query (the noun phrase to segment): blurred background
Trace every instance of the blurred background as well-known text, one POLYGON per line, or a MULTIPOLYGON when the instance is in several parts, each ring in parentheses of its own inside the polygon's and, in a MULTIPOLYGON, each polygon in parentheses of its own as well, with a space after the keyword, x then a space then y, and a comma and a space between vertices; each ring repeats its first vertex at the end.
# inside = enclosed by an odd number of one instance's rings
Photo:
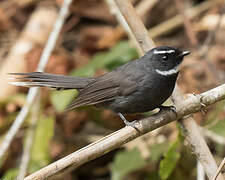
MULTIPOLYGON (((137 11, 148 29, 150 35, 157 45, 168 45, 191 51, 191 55, 186 57, 178 80, 178 84, 184 93, 200 93, 224 83, 225 79, 225 5, 224 0, 131 0, 137 11)), ((63 91, 52 91, 43 87, 40 98, 36 100, 38 105, 34 106, 20 129, 17 133, 5 155, 0 162, 0 177, 4 179, 14 179, 18 174, 23 164, 21 160, 26 148, 26 139, 30 138, 32 143, 28 166, 26 172, 29 174, 107 135, 124 126, 119 117, 108 110, 98 109, 94 107, 82 107, 68 112, 64 112, 65 107, 76 97, 77 92, 73 90, 63 91), (34 133, 31 137, 30 131, 34 133)), ((129 39, 122 27, 111 13, 108 1, 100 0, 75 0, 70 7, 70 12, 59 36, 56 45, 44 72, 77 76, 99 76, 131 60, 139 57, 134 45, 129 39)), ((0 119, 0 144, 26 100, 27 88, 19 88, 8 84, 8 80, 4 77, 7 72, 31 72, 36 70, 41 54, 56 19, 63 0, 0 0, 0 119)), ((83 180, 115 180, 126 179, 135 180, 186 179, 191 180, 197 177, 197 165, 196 158, 186 144, 185 139, 182 135, 182 129, 177 123, 173 122, 141 137, 105 155, 61 176, 54 177, 54 179, 83 180)), ((200 130, 205 137, 218 165, 225 155, 225 102, 222 101, 202 112, 195 114, 194 118, 200 126, 200 130)), ((149 115, 150 113, 127 116, 129 120, 139 119, 149 115)))

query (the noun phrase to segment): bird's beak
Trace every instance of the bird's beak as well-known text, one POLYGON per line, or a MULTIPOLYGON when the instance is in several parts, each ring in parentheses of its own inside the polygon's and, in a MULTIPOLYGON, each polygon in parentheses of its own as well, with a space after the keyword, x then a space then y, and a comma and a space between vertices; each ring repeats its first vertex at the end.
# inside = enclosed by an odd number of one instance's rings
POLYGON ((190 53, 190 51, 183 51, 182 53, 178 55, 178 62, 180 65, 183 60, 183 57, 189 55, 190 53))
POLYGON ((182 57, 186 56, 190 54, 190 51, 184 51, 178 56, 182 57))

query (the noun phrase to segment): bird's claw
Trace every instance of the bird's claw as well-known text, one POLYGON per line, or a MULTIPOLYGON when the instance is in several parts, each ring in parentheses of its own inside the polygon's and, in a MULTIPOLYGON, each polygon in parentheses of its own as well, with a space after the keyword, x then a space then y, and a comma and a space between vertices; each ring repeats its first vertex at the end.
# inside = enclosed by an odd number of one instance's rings
POLYGON ((131 122, 127 121, 125 123, 126 126, 130 126, 134 128, 136 128, 137 125, 139 125, 139 121, 135 120, 131 122))
POLYGON ((134 128, 135 129, 140 133, 140 131, 137 126, 140 124, 139 121, 135 120, 131 122, 127 121, 125 117, 124 118, 123 114, 119 113, 118 114, 123 121, 126 126, 129 126, 134 128))
POLYGON ((126 121, 125 124, 127 126, 133 127, 134 129, 140 133, 140 129, 139 131, 138 126, 140 124, 138 120, 133 120, 132 122, 126 121))
POLYGON ((176 112, 176 107, 174 106, 161 106, 159 107, 160 111, 167 110, 172 110, 175 114, 176 112))

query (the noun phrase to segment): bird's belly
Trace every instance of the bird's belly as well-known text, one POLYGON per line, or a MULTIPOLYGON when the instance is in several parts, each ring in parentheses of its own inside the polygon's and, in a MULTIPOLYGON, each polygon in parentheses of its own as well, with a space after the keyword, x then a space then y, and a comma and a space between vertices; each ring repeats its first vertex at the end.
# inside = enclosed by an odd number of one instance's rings
POLYGON ((137 113, 146 112, 154 109, 160 106, 170 95, 169 93, 165 94, 155 93, 155 95, 153 97, 151 92, 143 94, 140 92, 136 93, 135 95, 135 93, 130 96, 126 96, 126 97, 123 96, 119 97, 113 101, 107 102, 109 103, 104 103, 104 107, 110 109, 115 112, 126 113, 137 113))
POLYGON ((161 82, 160 86, 155 85, 157 84, 157 83, 153 85, 151 83, 148 88, 145 83, 144 89, 143 87, 139 87, 138 91, 134 92, 127 96, 119 96, 114 100, 106 103, 105 102, 103 106, 115 112, 126 113, 137 113, 146 112, 154 109, 158 107, 170 97, 174 88, 175 82, 170 84, 170 86, 166 83, 161 82))

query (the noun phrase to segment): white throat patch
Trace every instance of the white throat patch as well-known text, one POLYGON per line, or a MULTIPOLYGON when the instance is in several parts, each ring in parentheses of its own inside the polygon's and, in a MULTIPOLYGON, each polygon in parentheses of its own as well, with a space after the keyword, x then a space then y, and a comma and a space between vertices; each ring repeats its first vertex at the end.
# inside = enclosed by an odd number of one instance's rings
POLYGON ((169 70, 163 71, 162 71, 158 69, 156 69, 156 72, 161 75, 166 76, 168 76, 178 73, 179 70, 177 65, 175 68, 169 70))

